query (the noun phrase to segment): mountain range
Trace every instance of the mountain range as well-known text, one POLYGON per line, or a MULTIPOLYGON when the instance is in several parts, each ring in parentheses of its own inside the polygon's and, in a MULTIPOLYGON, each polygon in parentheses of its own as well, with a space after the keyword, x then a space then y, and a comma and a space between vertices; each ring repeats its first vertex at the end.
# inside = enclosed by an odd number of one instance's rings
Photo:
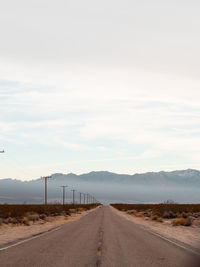
MULTIPOLYGON (((105 171, 95 171, 85 174, 77 175, 72 173, 66 174, 58 173, 52 174, 51 179, 48 179, 48 198, 49 202, 61 202, 62 194, 61 185, 69 185, 66 191, 67 197, 66 201, 71 203, 71 189, 76 189, 76 199, 79 200, 79 192, 89 193, 94 196, 100 201, 105 203, 116 202, 153 203, 168 201, 169 199, 179 203, 200 203, 200 171, 191 169, 177 171, 167 172, 163 171, 159 172, 151 172, 140 174, 129 175, 127 174, 118 174, 105 171)), ((0 203, 43 203, 44 187, 44 182, 41 178, 29 181, 22 181, 15 179, 8 178, 6 179, 0 179, 0 203)))

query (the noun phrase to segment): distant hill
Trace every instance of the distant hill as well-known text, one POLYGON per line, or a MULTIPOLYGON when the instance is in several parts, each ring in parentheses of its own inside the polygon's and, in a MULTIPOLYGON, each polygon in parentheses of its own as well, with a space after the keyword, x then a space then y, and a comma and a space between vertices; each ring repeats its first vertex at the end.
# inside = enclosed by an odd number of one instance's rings
MULTIPOLYGON (((162 202, 171 199, 177 202, 200 202, 200 171, 191 169, 185 170, 167 172, 151 172, 140 174, 129 175, 125 174, 118 174, 105 171, 90 172, 90 173, 78 175, 71 173, 67 174, 57 173, 53 174, 51 179, 48 182, 48 194, 50 202, 61 201, 61 185, 67 185, 70 187, 67 191, 69 202, 71 199, 71 193, 70 189, 76 189, 79 191, 89 193, 95 195, 100 201, 117 202, 162 202)), ((31 181, 22 181, 14 179, 0 179, 0 203, 19 203, 28 202, 39 203, 43 201, 43 182, 41 178, 31 181)))
POLYGON ((188 170, 184 170, 168 172, 160 171, 162 172, 150 172, 142 174, 135 174, 133 175, 112 173, 107 171, 95 171, 85 174, 78 175, 71 173, 67 174, 63 174, 59 173, 53 174, 54 179, 59 181, 64 180, 88 182, 113 183, 117 183, 128 184, 132 183, 137 184, 143 184, 147 185, 148 184, 153 185, 151 184, 159 185, 157 184, 164 185, 172 185, 178 183, 184 184, 185 185, 189 185, 193 186, 193 183, 198 183, 200 186, 200 171, 191 169, 186 169, 188 170))

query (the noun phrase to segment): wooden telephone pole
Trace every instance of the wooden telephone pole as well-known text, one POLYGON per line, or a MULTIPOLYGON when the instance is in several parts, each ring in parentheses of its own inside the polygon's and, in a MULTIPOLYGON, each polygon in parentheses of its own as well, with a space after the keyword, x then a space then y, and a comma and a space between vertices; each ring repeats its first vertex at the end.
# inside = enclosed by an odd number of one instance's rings
POLYGON ((73 192, 73 206, 75 206, 75 191, 77 190, 72 189, 74 190, 70 190, 73 192))
POLYGON ((80 204, 82 204, 82 197, 83 193, 80 192, 80 204))
POLYGON ((47 205, 47 179, 51 178, 51 176, 47 176, 43 177, 40 177, 45 180, 45 205, 47 205))
POLYGON ((65 188, 69 186, 64 185, 66 186, 61 186, 63 189, 63 205, 65 205, 65 188))
POLYGON ((86 194, 87 198, 87 204, 89 204, 89 194, 86 194))

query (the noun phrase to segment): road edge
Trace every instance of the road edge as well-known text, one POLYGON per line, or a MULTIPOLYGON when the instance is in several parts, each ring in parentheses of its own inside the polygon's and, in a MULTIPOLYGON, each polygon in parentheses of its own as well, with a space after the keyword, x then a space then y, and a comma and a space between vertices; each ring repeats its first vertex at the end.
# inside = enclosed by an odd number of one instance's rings
POLYGON ((142 229, 155 236, 162 239, 163 240, 181 248, 190 252, 198 256, 200 256, 200 249, 189 244, 182 242, 179 240, 174 238, 170 238, 160 233, 153 230, 149 227, 145 225, 142 225, 131 220, 131 218, 128 218, 128 214, 127 216, 123 216, 127 214, 125 214, 121 211, 118 210, 110 205, 111 206, 109 206, 114 213, 122 217, 127 220, 136 225, 142 229))
MULTIPOLYGON (((0 252, 8 249, 21 244, 29 241, 40 237, 51 233, 60 229, 65 225, 69 223, 72 223, 78 221, 82 218, 86 216, 90 213, 96 210, 99 207, 95 207, 95 208, 85 211, 85 212, 86 213, 82 212, 81 216, 74 217, 74 220, 67 220, 59 225, 58 226, 54 226, 46 230, 36 233, 31 234, 26 237, 18 238, 14 240, 4 244, 0 245, 0 252)), ((73 217, 69 218, 72 219, 73 217)))

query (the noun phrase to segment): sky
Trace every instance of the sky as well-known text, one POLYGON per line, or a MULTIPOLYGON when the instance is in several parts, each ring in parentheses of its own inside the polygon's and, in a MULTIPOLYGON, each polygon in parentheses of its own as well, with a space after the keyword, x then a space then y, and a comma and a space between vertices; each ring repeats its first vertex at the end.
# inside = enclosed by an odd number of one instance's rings
POLYGON ((104 170, 120 173, 127 173, 131 174, 152 171, 184 169, 190 168, 199 169, 200 155, 200 34, 199 1, 123 0, 104 0, 100 1, 92 0, 33 0, 6 0, 0 0, 0 150, 5 149, 6 154, 0 154, 0 178, 13 178, 28 180, 56 172, 69 173, 81 173, 104 170))

